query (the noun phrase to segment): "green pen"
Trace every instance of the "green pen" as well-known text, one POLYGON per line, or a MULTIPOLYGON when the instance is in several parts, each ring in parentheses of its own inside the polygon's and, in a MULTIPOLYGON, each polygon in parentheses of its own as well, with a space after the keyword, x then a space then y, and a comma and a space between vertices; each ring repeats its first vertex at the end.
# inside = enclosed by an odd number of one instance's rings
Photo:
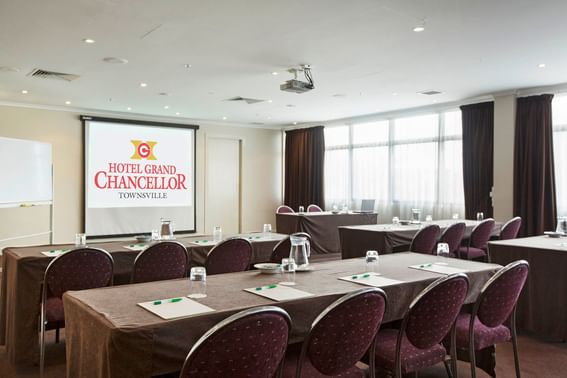
POLYGON ((154 305, 158 305, 162 304, 162 301, 161 300, 157 300, 153 302, 154 305))
POLYGON ((180 302, 183 299, 181 298, 173 298, 168 301, 170 303, 180 302))
POLYGON ((428 264, 424 264, 420 265, 420 268, 423 268, 430 267, 434 264, 430 263, 428 264))
POLYGON ((370 274, 365 274, 360 276, 354 275, 353 274, 352 279, 365 278, 371 277, 370 276, 370 274))
MULTIPOLYGON (((272 285, 265 286, 266 289, 270 289, 275 288, 278 286, 275 284, 270 284, 272 285)), ((256 291, 260 291, 264 289, 264 287, 258 287, 255 288, 256 291)))

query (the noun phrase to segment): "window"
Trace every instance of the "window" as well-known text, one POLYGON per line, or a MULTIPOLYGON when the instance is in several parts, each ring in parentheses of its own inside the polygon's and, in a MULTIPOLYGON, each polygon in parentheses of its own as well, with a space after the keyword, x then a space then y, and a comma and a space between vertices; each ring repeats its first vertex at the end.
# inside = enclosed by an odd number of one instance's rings
POLYGON ((567 216, 567 156, 567 125, 567 95, 555 97, 552 102, 553 141, 554 145, 555 173, 557 208, 557 216, 567 216))
POLYGON ((462 135, 460 110, 436 114, 431 114, 373 122, 338 126, 325 128, 326 149, 325 174, 325 185, 326 207, 330 208, 334 204, 339 205, 346 204, 350 207, 359 207, 361 199, 376 199, 378 211, 382 221, 388 221, 394 216, 409 218, 412 208, 417 207, 422 209, 422 215, 431 214, 435 219, 450 218, 453 213, 464 214, 464 200, 462 166, 462 135))

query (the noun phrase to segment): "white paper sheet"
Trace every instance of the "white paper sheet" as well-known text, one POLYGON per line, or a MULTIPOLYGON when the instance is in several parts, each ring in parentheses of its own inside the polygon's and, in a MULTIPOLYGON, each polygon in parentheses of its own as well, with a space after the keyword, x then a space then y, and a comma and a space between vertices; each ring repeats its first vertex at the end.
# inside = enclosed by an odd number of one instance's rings
POLYGON ((56 250, 54 250, 44 251, 40 253, 48 257, 55 257, 70 251, 70 249, 60 249, 56 250))
POLYGON ((275 301, 280 301, 296 299, 308 297, 313 296, 313 294, 300 290, 288 286, 278 285, 274 284, 255 288, 251 288, 245 289, 245 291, 258 295, 271 299, 275 301))
POLYGON ((197 241, 193 241, 190 243, 202 246, 213 246, 217 244, 218 244, 218 242, 213 240, 195 240, 197 241))
POLYGON ((148 244, 142 243, 137 243, 135 244, 130 244, 122 247, 124 248, 133 251, 141 251, 147 248, 148 246, 148 244))
POLYGON ((384 277, 377 273, 373 272, 366 272, 349 276, 339 277, 340 281, 341 280, 352 282, 354 283, 368 286, 379 287, 394 285, 404 283, 401 281, 384 277))
POLYGON ((427 263, 423 264, 411 266, 409 268, 428 271, 430 272, 448 275, 456 273, 467 272, 467 270, 446 265, 442 265, 431 263, 427 263))
POLYGON ((137 304, 145 309, 166 320, 190 316, 215 311, 215 310, 209 307, 188 298, 183 297, 179 297, 177 302, 171 302, 172 298, 140 303, 137 304), (155 303, 162 302, 159 304, 155 303))

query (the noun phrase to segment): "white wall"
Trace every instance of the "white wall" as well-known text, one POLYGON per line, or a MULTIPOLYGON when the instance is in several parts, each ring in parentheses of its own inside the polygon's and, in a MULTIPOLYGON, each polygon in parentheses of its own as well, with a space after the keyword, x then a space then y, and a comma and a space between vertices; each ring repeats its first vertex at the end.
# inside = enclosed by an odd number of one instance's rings
MULTIPOLYGON (((83 129, 78 113, 61 111, 8 106, 0 106, 0 136, 49 142, 53 147, 54 181, 54 239, 55 243, 73 242, 75 233, 83 230, 83 129)), ((263 223, 275 223, 274 209, 282 202, 282 147, 280 130, 253 128, 225 125, 216 125, 197 122, 200 126, 197 136, 196 184, 197 206, 197 233, 207 233, 211 230, 204 230, 205 135, 219 135, 237 138, 243 140, 242 163, 242 231, 261 230, 263 223)), ((49 224, 48 207, 0 209, 0 240, 4 239, 48 230, 49 224)), ((7 242, 0 242, 0 248, 10 245, 18 245, 46 243, 49 238, 45 235, 36 237, 7 242)), ((133 115, 133 119, 144 119, 133 115)))
POLYGON ((494 179, 493 196, 494 218, 499 221, 505 221, 513 217, 513 194, 514 166, 514 149, 516 102, 516 95, 495 96, 494 105, 494 179))

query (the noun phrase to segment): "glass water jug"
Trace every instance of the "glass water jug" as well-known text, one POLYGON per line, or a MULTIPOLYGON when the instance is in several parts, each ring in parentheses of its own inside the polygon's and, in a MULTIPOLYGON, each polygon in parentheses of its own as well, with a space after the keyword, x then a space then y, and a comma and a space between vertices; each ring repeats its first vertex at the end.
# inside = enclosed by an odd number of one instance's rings
POLYGON ((170 240, 174 239, 173 229, 173 225, 171 220, 163 219, 162 217, 161 221, 160 232, 160 239, 163 240, 170 240))
POLYGON ((289 257, 294 259, 296 266, 296 270, 304 270, 308 268, 309 264, 308 259, 310 255, 310 244, 307 237, 299 235, 293 234, 290 237, 291 244, 290 255, 289 257))

